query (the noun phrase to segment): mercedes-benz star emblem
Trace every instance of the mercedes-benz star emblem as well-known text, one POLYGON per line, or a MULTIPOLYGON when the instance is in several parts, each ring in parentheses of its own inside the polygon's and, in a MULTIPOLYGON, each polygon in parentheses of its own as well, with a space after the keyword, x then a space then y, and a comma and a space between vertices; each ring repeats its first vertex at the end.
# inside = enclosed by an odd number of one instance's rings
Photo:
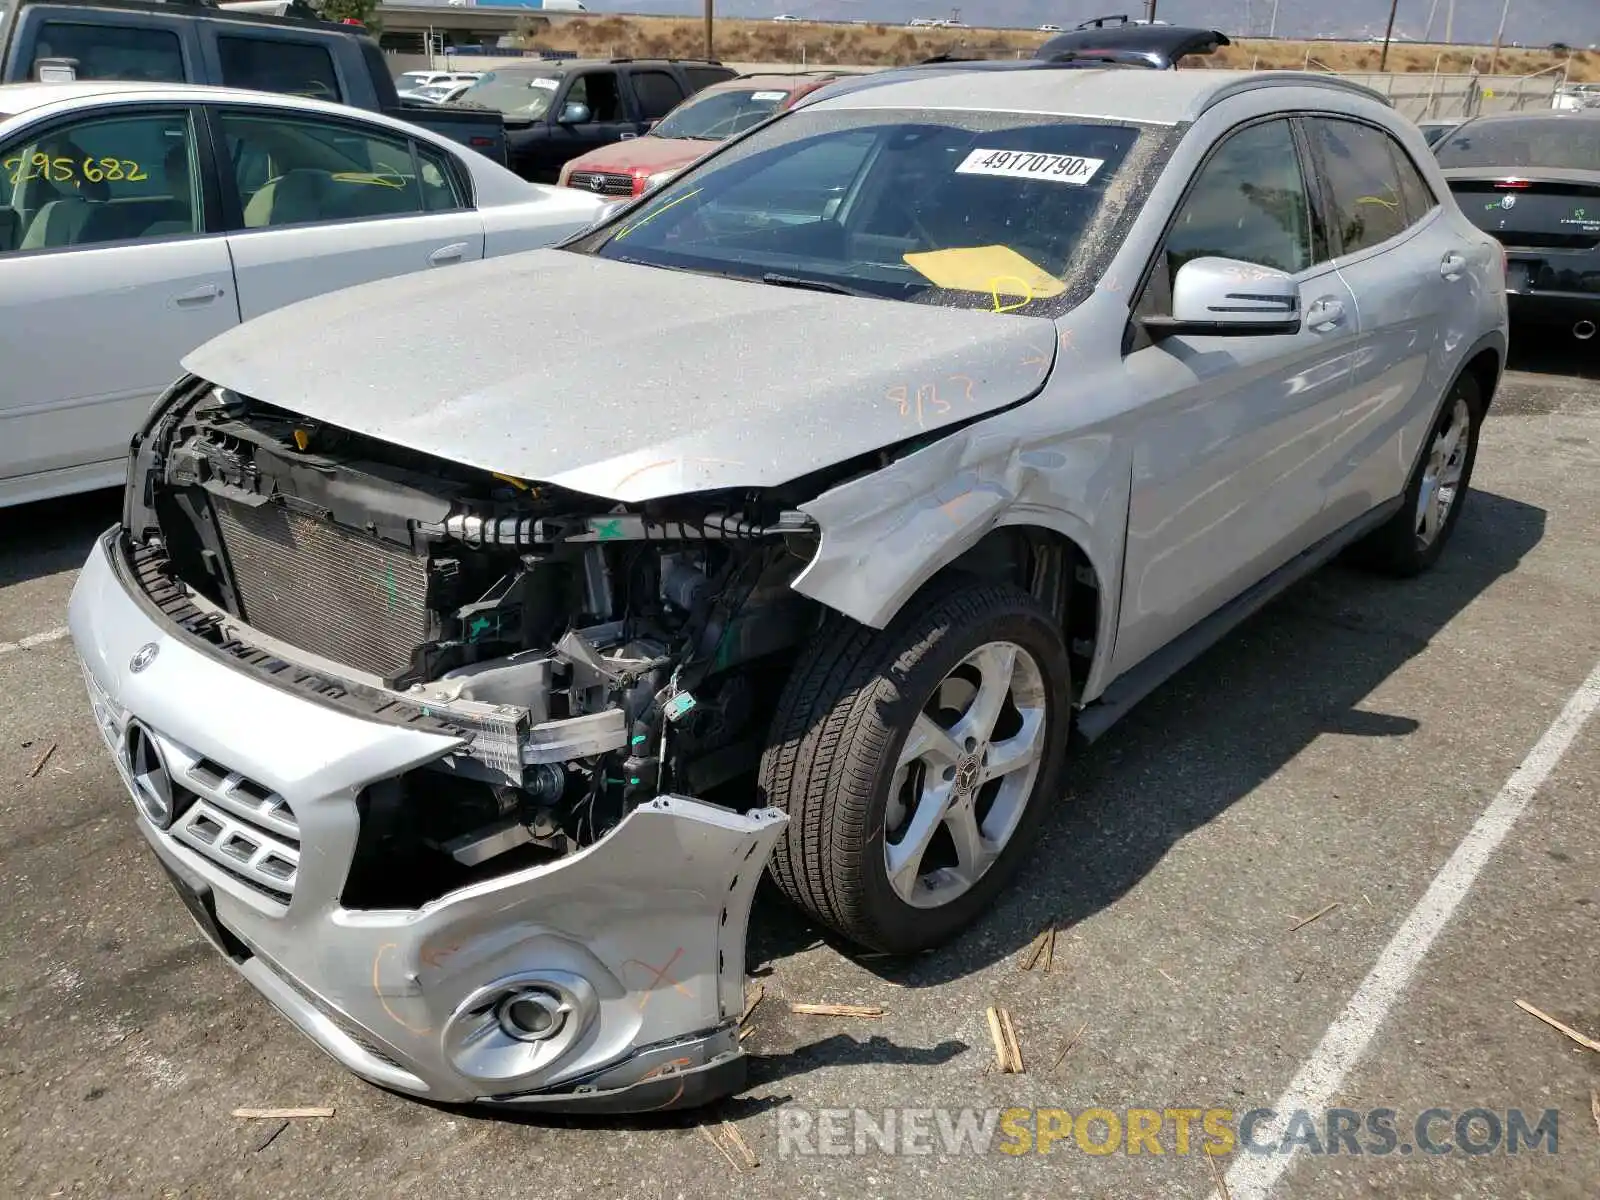
POLYGON ((136 721, 129 724, 125 740, 125 755, 134 784, 134 798, 141 812, 152 825, 163 831, 170 826, 176 814, 171 776, 159 745, 144 726, 136 721))
POLYGON ((146 669, 155 659, 159 651, 158 645, 152 642, 144 645, 137 651, 130 661, 129 668, 131 673, 139 673, 146 669))

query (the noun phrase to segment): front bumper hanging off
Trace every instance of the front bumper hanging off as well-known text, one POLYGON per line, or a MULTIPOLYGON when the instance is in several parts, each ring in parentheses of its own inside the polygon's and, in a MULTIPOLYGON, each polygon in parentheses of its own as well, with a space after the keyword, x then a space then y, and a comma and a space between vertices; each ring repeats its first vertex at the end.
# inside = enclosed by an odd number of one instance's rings
POLYGON ((741 814, 685 797, 662 795, 638 807, 597 843, 559 860, 477 883, 410 910, 347 910, 339 899, 354 854, 362 789, 461 748, 456 738, 354 716, 259 679, 164 623, 119 567, 118 530, 97 541, 70 600, 69 619, 97 722, 130 794, 156 786, 188 800, 174 820, 154 820, 137 804, 135 820, 204 933, 281 1012, 336 1060, 375 1084, 444 1102, 478 1101, 561 1110, 629 1112, 701 1104, 742 1087, 745 1065, 737 1034, 744 1003, 745 936, 754 890, 787 817, 772 808, 741 814), (536 1036, 512 1037, 496 1014, 520 999, 536 1036))

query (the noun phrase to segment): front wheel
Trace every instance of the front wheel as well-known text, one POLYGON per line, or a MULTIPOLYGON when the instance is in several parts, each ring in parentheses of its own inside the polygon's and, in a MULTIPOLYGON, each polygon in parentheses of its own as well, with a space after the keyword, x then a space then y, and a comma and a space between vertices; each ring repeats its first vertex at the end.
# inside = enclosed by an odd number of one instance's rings
POLYGON ((789 812, 790 824, 774 852, 771 873, 784 892, 822 923, 855 942, 883 951, 907 954, 945 941, 980 916, 1015 871, 1060 785, 1073 692, 1060 625, 1032 595, 1009 585, 972 581, 938 587, 922 594, 884 631, 840 619, 826 625, 798 663, 780 701, 760 775, 767 802, 789 812))
POLYGON ((1438 559, 1459 518, 1465 500, 1475 459, 1484 411, 1481 389, 1473 377, 1465 374, 1456 380, 1442 407, 1405 492, 1400 510, 1356 547, 1362 562, 1387 574, 1404 577, 1415 575, 1432 566, 1438 559))

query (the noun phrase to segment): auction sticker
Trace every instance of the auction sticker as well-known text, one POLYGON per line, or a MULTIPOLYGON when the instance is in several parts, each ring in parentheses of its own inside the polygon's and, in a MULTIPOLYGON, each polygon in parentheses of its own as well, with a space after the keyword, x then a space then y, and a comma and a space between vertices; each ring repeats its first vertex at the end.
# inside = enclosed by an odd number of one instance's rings
POLYGON ((755 102, 769 102, 780 101, 786 98, 788 94, 786 91, 756 91, 751 94, 751 100, 755 102))
POLYGON ((1104 163, 1103 159, 1048 153, 978 148, 971 151, 956 169, 956 173, 985 175, 1082 185, 1090 181, 1104 163))
POLYGON ((559 81, 555 79, 544 77, 532 77, 528 82, 529 88, 548 90, 556 90, 559 85, 559 81))

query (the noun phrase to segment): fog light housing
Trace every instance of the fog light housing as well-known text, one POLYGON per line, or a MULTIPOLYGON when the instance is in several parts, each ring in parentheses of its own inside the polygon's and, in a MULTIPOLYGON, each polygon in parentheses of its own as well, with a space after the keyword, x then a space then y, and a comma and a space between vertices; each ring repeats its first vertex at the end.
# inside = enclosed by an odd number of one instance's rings
POLYGON ((548 991, 534 988, 516 992, 505 997, 498 1006, 496 1017, 501 1029, 506 1035, 519 1041, 532 1042, 546 1041, 558 1034, 566 1022, 570 1007, 558 996, 548 991))
MULTIPOLYGON (((463 1000, 441 1030, 442 1048, 454 1068, 464 1077, 494 1091, 511 1091, 561 1068, 599 1018, 600 1001, 594 985, 582 975, 562 969, 538 969, 507 976, 475 991, 463 1000)), ((615 1031, 615 1037, 626 1042, 636 1033, 629 1020, 638 1015, 629 1013, 615 1031)))

